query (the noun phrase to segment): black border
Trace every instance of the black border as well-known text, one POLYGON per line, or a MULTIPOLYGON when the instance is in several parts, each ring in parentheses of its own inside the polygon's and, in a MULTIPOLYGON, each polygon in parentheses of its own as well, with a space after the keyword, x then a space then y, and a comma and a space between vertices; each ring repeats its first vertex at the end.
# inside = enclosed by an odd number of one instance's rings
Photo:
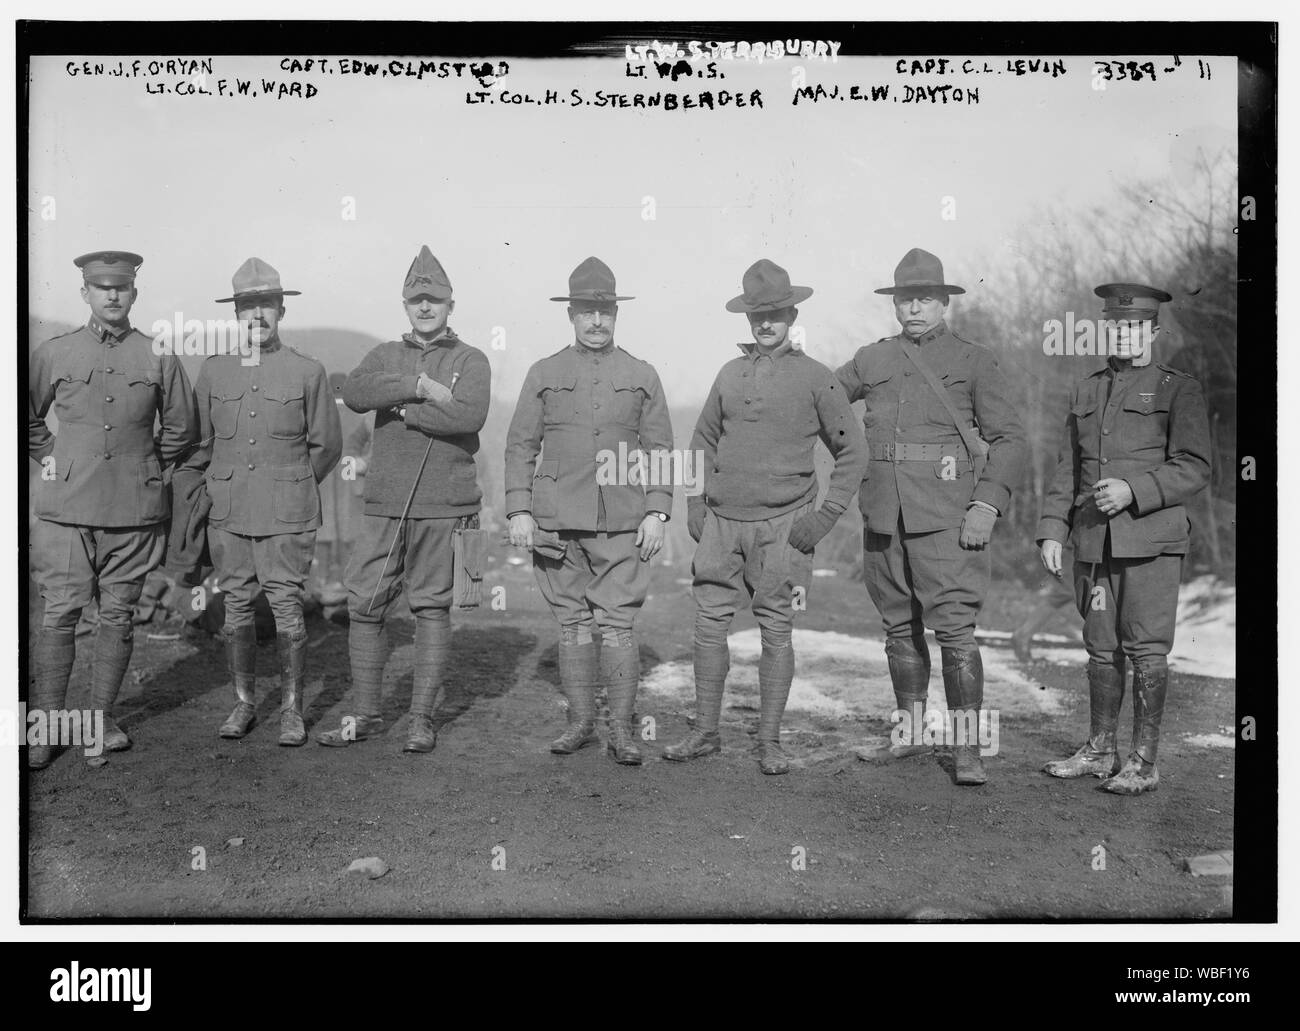
MULTIPOLYGON (((1250 455, 1258 461, 1258 479, 1238 482, 1237 639, 1237 720, 1256 720, 1256 740, 1235 747, 1234 852, 1234 923, 1276 922, 1278 907, 1278 794, 1277 423, 1277 139, 1278 25, 1270 22, 675 22, 394 22, 256 21, 130 22, 19 21, 15 22, 17 281, 17 338, 28 333, 28 67, 31 56, 54 54, 257 54, 248 41, 282 41, 286 48, 261 52, 285 56, 334 54, 528 58, 599 56, 621 53, 625 42, 799 38, 839 39, 843 55, 1007 54, 1011 55, 1200 54, 1239 58, 1238 109, 1239 192, 1256 200, 1257 221, 1239 223, 1238 337, 1249 345, 1238 350, 1238 380, 1259 388, 1238 411, 1238 461, 1250 455)), ((38 919, 27 917, 28 774, 19 748, 19 922, 30 924, 145 924, 150 921, 115 919, 38 919)), ((174 923, 481 923, 486 921, 333 919, 329 920, 192 918, 174 923)), ((26 477, 20 477, 18 512, 20 558, 25 558, 29 501, 26 477)), ((20 685, 28 684, 26 634, 20 636, 20 685)), ((27 578, 19 578, 19 612, 27 612, 27 578)), ((27 352, 19 351, 19 388, 27 379, 27 352)), ((507 920, 494 922, 590 923, 607 921, 507 920)), ((1159 923, 1207 923, 1183 918, 1159 923)))

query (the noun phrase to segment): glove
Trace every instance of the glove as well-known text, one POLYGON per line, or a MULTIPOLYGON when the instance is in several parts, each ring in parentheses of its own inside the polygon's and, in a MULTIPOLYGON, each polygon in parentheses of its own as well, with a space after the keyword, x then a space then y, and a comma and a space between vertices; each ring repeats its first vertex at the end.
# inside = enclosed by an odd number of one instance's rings
POLYGON ((801 517, 792 524, 788 537, 790 545, 800 552, 811 554, 819 541, 830 531, 837 521, 839 513, 829 511, 824 507, 801 517))
POLYGON ((968 508, 961 526, 959 545, 966 550, 982 550, 987 546, 998 514, 991 508, 975 503, 968 508))
POLYGON ((688 507, 687 526, 689 535, 694 542, 698 543, 701 538, 707 515, 707 507, 702 497, 695 496, 688 499, 688 507))

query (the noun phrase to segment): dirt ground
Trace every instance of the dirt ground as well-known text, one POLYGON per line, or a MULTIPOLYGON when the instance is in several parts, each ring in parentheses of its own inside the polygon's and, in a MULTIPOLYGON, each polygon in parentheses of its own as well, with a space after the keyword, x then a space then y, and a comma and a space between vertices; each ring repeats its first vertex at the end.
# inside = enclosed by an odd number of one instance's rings
MULTIPOLYGON (((1062 716, 1003 718, 999 755, 985 760, 991 781, 980 789, 955 787, 947 759, 926 757, 875 765, 855 758, 852 743, 889 734, 888 712, 788 715, 786 742, 796 768, 786 777, 763 777, 749 754, 756 715, 748 697, 729 692, 722 755, 682 766, 657 759, 658 748, 687 731, 690 703, 643 691, 638 713, 655 718, 644 767, 621 768, 594 746, 566 759, 546 751, 564 721, 557 690, 556 629, 524 569, 495 564, 486 587, 505 586, 508 609, 458 613, 438 748, 427 757, 401 754, 411 679, 409 619, 389 625, 394 648, 385 683, 386 737, 344 750, 278 747, 273 643, 259 647, 260 723, 243 741, 222 741, 215 732, 232 704, 219 641, 188 630, 175 642, 148 640, 143 627, 116 712, 135 744, 100 767, 71 751, 28 781, 28 918, 535 918, 750 919, 1225 918, 1231 915, 1231 884, 1184 873, 1181 858, 1232 847, 1233 751, 1187 741, 1233 724, 1234 682, 1175 674, 1162 739, 1160 790, 1133 800, 1109 796, 1088 782, 1057 782, 1039 772, 1044 760, 1069 753, 1087 733, 1087 696, 1083 670, 1036 661, 1023 674, 1065 700, 1062 716), (390 871, 374 880, 345 872, 354 858, 380 856, 390 871)), ((693 608, 679 572, 661 567, 639 626, 643 671, 689 659, 693 608)), ((842 576, 816 581, 798 627, 862 637, 864 661, 880 662, 877 616, 861 583, 842 576)), ((336 723, 349 685, 345 627, 312 621, 306 716, 310 732, 336 723)), ((990 602, 986 627, 1008 630, 1032 598, 1005 589, 990 602)), ((83 638, 68 705, 86 705, 88 638, 83 638)), ((736 621, 737 633, 755 625, 747 614, 736 621)))

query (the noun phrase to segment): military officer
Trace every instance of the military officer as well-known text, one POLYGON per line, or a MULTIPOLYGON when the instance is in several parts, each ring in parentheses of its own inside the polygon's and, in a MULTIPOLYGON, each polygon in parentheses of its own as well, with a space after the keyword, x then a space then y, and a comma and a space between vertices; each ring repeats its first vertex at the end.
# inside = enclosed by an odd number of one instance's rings
MULTIPOLYGON (((31 356, 29 389, 29 456, 42 464, 32 541, 36 578, 46 606, 35 654, 32 711, 62 709, 75 656, 74 631, 83 608, 98 594, 100 614, 92 671, 90 706, 104 713, 102 746, 109 751, 128 749, 130 740, 111 715, 133 648, 132 614, 148 573, 164 560, 168 513, 162 469, 178 460, 196 441, 197 423, 190 384, 177 356, 155 349, 152 339, 130 326, 129 314, 137 298, 136 273, 144 259, 129 252, 99 251, 74 259, 83 276, 81 295, 91 312, 84 327, 41 344, 31 356), (52 408, 58 419, 58 436, 51 433, 44 419, 52 408)), ((30 747, 27 764, 35 770, 49 765, 53 752, 49 744, 30 747)))
MULTIPOLYGON (((970 740, 983 700, 982 659, 974 638, 975 623, 989 587, 991 568, 988 545, 997 518, 1004 513, 1027 456, 1026 436, 992 352, 951 332, 945 320, 950 297, 965 290, 945 282, 941 260, 920 248, 909 251, 895 269, 894 285, 875 292, 892 296, 902 333, 862 347, 837 373, 850 401, 866 400, 864 424, 870 461, 859 495, 864 521, 864 568, 867 588, 883 619, 888 663, 903 729, 921 730, 932 662, 923 632, 929 626, 940 645, 950 727, 958 730, 953 756, 958 784, 983 784, 986 778, 977 744, 970 740)), ((928 750, 913 737, 893 749, 894 755, 905 756, 928 750)))
POLYGON ((609 749, 617 763, 637 766, 643 761, 631 727, 639 678, 639 658, 633 622, 647 594, 651 560, 661 549, 674 494, 671 482, 642 484, 640 475, 598 477, 598 468, 611 468, 620 455, 650 454, 652 469, 673 447, 672 427, 656 369, 614 344, 618 302, 632 298, 617 295, 614 274, 602 260, 589 256, 570 274, 568 295, 550 298, 565 303, 574 334, 573 344, 534 364, 527 374, 509 430, 505 454, 506 506, 511 544, 532 550, 537 585, 560 624, 559 663, 561 687, 568 704, 568 729, 550 746, 554 754, 570 755, 595 738, 595 687, 602 676, 610 704, 609 749))
POLYGON ((324 366, 281 342, 279 328, 285 313, 284 298, 301 292, 282 288, 277 270, 257 257, 250 257, 233 276, 233 295, 216 302, 233 304, 249 354, 213 355, 203 364, 195 387, 203 444, 193 463, 203 469, 212 505, 209 514, 209 544, 225 606, 224 641, 237 706, 218 730, 222 738, 244 738, 255 722, 256 645, 254 606, 260 584, 275 618, 281 682, 280 746, 300 746, 307 740, 302 716, 307 636, 301 595, 311 568, 322 514, 318 486, 334 468, 341 454, 340 425, 324 366))
POLYGON ((1111 283, 1097 287, 1113 350, 1105 366, 1077 384, 1071 396, 1059 464, 1046 494, 1036 534, 1045 568, 1056 577, 1062 576, 1062 548, 1067 541, 1073 545, 1075 592, 1089 658, 1090 731, 1088 740, 1069 758, 1047 763, 1044 771, 1056 777, 1098 776, 1107 792, 1134 795, 1157 788, 1157 748, 1168 682, 1167 658, 1173 642, 1182 563, 1188 549, 1190 527, 1184 505, 1210 482, 1210 449, 1206 406, 1197 380, 1152 359, 1151 346, 1159 332, 1159 305, 1172 299, 1167 292, 1141 284, 1111 283), (1127 760, 1120 764, 1117 740, 1119 714, 1124 694, 1126 658, 1133 668, 1133 737, 1127 760))
POLYGON ((695 603, 694 662, 697 711, 693 731, 682 741, 664 748, 664 758, 680 762, 720 752, 719 718, 729 659, 727 634, 743 591, 749 596, 762 638, 759 674, 761 716, 758 737, 760 772, 774 776, 788 772, 789 764, 780 743, 780 726, 795 669, 792 636, 795 590, 810 588, 813 548, 831 530, 852 499, 866 468, 866 449, 851 408, 833 372, 791 344, 789 332, 811 288, 792 285, 787 270, 763 258, 743 274, 743 293, 727 302, 726 310, 747 315, 753 340, 720 370, 697 422, 690 449, 702 459, 705 492, 688 500, 688 530, 699 545, 692 564, 695 603), (825 498, 818 508, 814 450, 819 439, 836 459, 825 498))
POLYGON ((409 607, 415 619, 414 670, 406 753, 429 753, 436 747, 435 713, 450 643, 454 579, 453 538, 455 528, 477 522, 482 496, 477 483, 475 458, 489 406, 491 370, 484 352, 462 341, 447 323, 455 304, 447 273, 427 246, 422 247, 406 274, 401 297, 412 331, 374 348, 348 377, 343 388, 344 401, 354 413, 375 413, 371 450, 365 473, 365 515, 344 577, 348 593, 350 658, 354 697, 340 727, 317 736, 318 744, 336 748, 382 734, 382 676, 388 658, 385 618, 405 586, 409 607))

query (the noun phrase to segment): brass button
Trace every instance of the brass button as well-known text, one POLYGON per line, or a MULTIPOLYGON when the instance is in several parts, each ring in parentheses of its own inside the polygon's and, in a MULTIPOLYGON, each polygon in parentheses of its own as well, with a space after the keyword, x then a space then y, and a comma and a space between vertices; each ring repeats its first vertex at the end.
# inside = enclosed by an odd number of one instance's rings
POLYGON ((255 468, 254 464, 250 463, 249 463, 247 467, 250 471, 255 469, 255 468))
POLYGON ((111 374, 115 371, 112 367, 106 367, 105 372, 111 374))
POLYGON ((111 424, 105 424, 104 426, 104 430, 106 431, 110 431, 113 429, 112 428, 111 424))
POLYGON ((1100 459, 1101 464, 1107 464, 1109 460, 1108 458, 1104 457, 1100 459))
POLYGON ((252 391, 257 392, 259 389, 258 385, 254 384, 250 387, 252 391))
POLYGON ((597 410, 601 407, 600 406, 599 402, 593 402, 593 409, 597 410))
POLYGON ((256 441, 254 438, 250 438, 248 442, 250 446, 251 445, 255 445, 256 441))
POLYGON ((249 418, 255 418, 257 412, 253 411, 249 411, 249 418))
POLYGON ((1102 430, 1103 435, 1109 435, 1110 431, 1108 428, 1106 428, 1102 430))
POLYGON ((108 403, 113 403, 114 399, 112 396, 106 396, 105 398, 105 402, 108 403))

